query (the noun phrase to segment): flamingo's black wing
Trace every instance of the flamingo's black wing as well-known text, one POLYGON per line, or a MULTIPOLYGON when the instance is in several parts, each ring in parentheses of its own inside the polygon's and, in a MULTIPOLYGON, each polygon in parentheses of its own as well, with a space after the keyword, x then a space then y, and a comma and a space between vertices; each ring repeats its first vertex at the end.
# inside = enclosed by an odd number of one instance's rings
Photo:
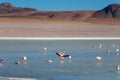
POLYGON ((5 60, 3 58, 0 58, 0 63, 1 63, 5 60))
POLYGON ((55 53, 59 56, 62 56, 58 53, 55 53))
POLYGON ((69 55, 63 55, 63 57, 69 57, 69 55))

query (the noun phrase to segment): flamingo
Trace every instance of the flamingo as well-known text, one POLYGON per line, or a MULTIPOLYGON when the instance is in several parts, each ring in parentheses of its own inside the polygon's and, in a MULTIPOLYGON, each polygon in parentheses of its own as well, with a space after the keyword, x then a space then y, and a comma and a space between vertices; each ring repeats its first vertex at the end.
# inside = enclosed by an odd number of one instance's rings
POLYGON ((110 50, 108 49, 107 48, 106 53, 110 53, 110 50))
POLYGON ((96 60, 102 60, 102 57, 98 56, 97 55, 96 60))
POLYGON ((114 50, 117 52, 119 52, 119 49, 114 50))
POLYGON ((43 48, 44 54, 47 52, 47 48, 45 47, 43 48))
POLYGON ((61 52, 59 53, 55 53, 62 59, 64 59, 64 57, 68 57, 68 59, 69 59, 73 58, 69 55, 66 55, 61 52))
POLYGON ((102 44, 99 44, 99 49, 103 48, 102 47, 102 44))
POLYGON ((120 65, 117 65, 116 68, 116 70, 120 70, 120 65))
POLYGON ((13 64, 21 64, 19 63, 21 62, 17 61, 13 64))
POLYGON ((0 58, 0 63, 3 63, 4 61, 4 59, 2 58, 0 58))
POLYGON ((27 57, 26 56, 22 56, 22 60, 25 61, 27 60, 27 57))
POLYGON ((50 59, 50 60, 47 61, 50 63, 52 63, 54 61, 50 59))

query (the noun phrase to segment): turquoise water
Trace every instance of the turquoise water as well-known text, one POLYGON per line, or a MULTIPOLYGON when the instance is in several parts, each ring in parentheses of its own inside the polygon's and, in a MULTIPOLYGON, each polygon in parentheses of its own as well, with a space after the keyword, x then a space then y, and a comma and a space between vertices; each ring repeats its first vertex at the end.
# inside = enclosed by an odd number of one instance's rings
POLYGON ((119 71, 116 70, 116 66, 120 64, 120 59, 119 50, 117 53, 115 50, 120 48, 120 40, 0 40, 0 58, 4 58, 5 61, 2 63, 0 63, 0 80, 120 80, 120 75, 119 71), (60 59, 55 53, 58 52, 65 52, 65 54, 68 54, 72 56, 72 59, 70 60, 66 58, 64 59, 60 59), (100 61, 96 61, 95 57, 97 56, 101 56, 102 58, 102 60, 100 61), (23 55, 27 56, 27 61, 23 61, 21 58, 23 55), (45 47, 47 48, 47 52, 45 54, 43 48, 45 47), (16 60, 20 62, 20 64, 14 64, 16 60), (111 51, 108 53, 105 51, 109 49, 111 51), (54 62, 48 62, 48 60, 52 60, 54 62), (98 45, 102 44, 102 46, 101 47, 98 45))

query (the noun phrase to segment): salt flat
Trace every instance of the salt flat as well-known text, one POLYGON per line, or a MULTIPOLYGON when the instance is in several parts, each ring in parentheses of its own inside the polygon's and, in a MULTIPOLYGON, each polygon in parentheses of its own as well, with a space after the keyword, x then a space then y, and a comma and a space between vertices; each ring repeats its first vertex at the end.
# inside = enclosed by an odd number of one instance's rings
POLYGON ((57 22, 51 21, 40 21, 33 19, 35 20, 23 19, 15 19, 11 20, 7 19, 6 21, 6 19, 2 19, 0 22, 0 37, 119 37, 120 35, 120 28, 118 23, 118 25, 102 24, 97 24, 81 22, 61 22, 59 21, 60 22, 55 21, 57 22))

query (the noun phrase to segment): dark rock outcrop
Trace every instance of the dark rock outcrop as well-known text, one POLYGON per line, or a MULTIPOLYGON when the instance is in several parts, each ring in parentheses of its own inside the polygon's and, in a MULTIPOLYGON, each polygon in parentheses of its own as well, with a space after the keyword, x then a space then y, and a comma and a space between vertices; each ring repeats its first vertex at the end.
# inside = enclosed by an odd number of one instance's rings
POLYGON ((111 4, 109 5, 103 9, 95 12, 92 16, 92 17, 97 18, 120 18, 120 4, 111 4))
POLYGON ((5 3, 0 4, 0 8, 5 8, 3 9, 8 8, 16 8, 9 3, 5 2, 5 3))
POLYGON ((24 15, 24 12, 26 15, 26 12, 30 12, 37 11, 36 9, 28 8, 19 8, 15 7, 9 3, 4 3, 0 4, 0 15, 3 16, 1 15, 5 16, 10 15, 8 16, 13 15, 24 15))

